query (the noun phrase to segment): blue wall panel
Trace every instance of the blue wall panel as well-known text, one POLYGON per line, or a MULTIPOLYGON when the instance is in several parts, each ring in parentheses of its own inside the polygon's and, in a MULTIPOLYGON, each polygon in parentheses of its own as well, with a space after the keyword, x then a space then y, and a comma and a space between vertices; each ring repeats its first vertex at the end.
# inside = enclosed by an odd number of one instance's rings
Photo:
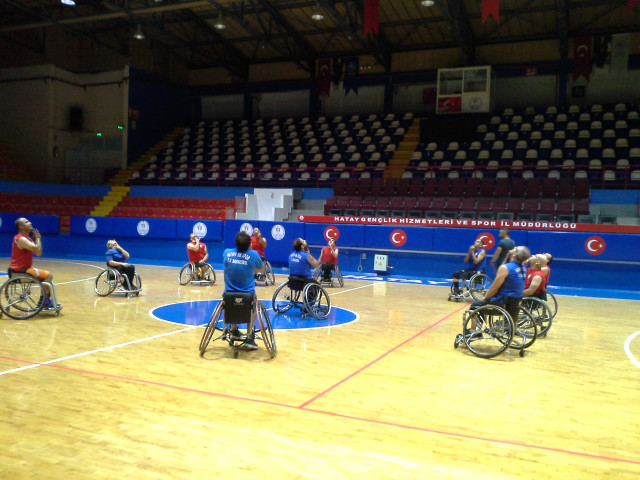
POLYGON ((176 231, 177 233, 177 239, 184 239, 185 243, 189 241, 189 237, 192 232, 197 233, 198 235, 207 246, 211 242, 220 242, 223 238, 223 221, 202 221, 178 219, 176 231), (202 231, 200 228, 195 228, 197 224, 203 224, 206 228, 206 234, 203 236, 201 235, 202 231))
POLYGON ((59 233, 59 217, 57 216, 30 214, 2 213, 0 216, 0 232, 10 232, 17 233, 17 229, 15 225, 16 218, 25 217, 32 222, 33 227, 43 234, 55 234, 59 233))
POLYGON ((376 248, 400 250, 433 250, 433 228, 398 226, 378 226, 366 225, 365 232, 364 246, 367 248, 376 248), (394 244, 394 240, 399 243, 394 244))
MULTIPOLYGON (((448 252, 458 252, 465 255, 469 248, 481 234, 489 234, 493 236, 496 245, 489 250, 491 257, 495 251, 495 248, 500 240, 499 235, 499 230, 493 229, 482 230, 478 229, 448 228, 439 227, 435 229, 433 248, 430 250, 448 252)), ((526 245, 528 241, 528 232, 523 230, 511 230, 509 237, 515 241, 516 245, 526 245)))
POLYGON ((324 231, 328 228, 338 233, 339 236, 336 242, 338 247, 348 247, 346 246, 356 247, 364 245, 365 229, 365 225, 344 225, 322 224, 305 224, 304 237, 307 241, 309 245, 320 246, 325 246, 327 242, 324 231))
POLYGON ((554 232, 553 234, 542 232, 529 232, 533 253, 550 252, 555 256, 580 260, 603 260, 640 262, 640 235, 602 233, 554 232), (604 247, 604 250, 599 254, 594 254, 604 247), (591 248, 593 253, 588 252, 587 247, 591 248))
POLYGON ((101 217, 79 216, 74 216, 70 218, 70 233, 73 235, 103 236, 112 237, 113 233, 112 223, 113 217, 101 217))
POLYGON ((268 243, 265 253, 266 258, 274 265, 288 265, 288 257, 293 249, 292 245, 294 240, 299 237, 304 237, 304 232, 305 225, 297 222, 269 222, 255 221, 233 220, 227 220, 225 224, 224 235, 224 244, 225 248, 231 248, 235 246, 234 240, 236 235, 244 224, 253 228, 258 227, 268 243), (282 238, 274 239, 274 232, 277 236, 284 235, 282 238), (274 231, 274 227, 278 228, 279 232, 274 231))

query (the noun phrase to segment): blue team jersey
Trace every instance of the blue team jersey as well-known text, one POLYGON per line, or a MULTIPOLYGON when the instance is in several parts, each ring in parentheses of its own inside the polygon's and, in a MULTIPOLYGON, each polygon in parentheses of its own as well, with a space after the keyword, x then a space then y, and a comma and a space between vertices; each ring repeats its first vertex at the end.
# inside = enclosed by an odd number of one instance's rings
POLYGON ((263 267, 263 262, 259 255, 256 251, 250 250, 244 252, 240 252, 235 248, 224 250, 223 255, 225 292, 253 292, 255 295, 255 270, 263 267))
MULTIPOLYGON (((479 263, 476 264, 472 258, 469 259, 468 264, 469 269, 475 269, 479 271, 483 271, 485 268, 486 262, 486 258, 487 260, 486 253, 484 257, 479 263)), ((473 255, 476 259, 483 250, 481 249, 476 252, 472 252, 471 255, 473 255)))
POLYGON ((310 269, 310 265, 308 262, 308 253, 303 251, 293 251, 289 257, 289 264, 290 274, 296 276, 309 277, 311 273, 310 269))
POLYGON ((504 297, 522 298, 525 286, 526 272, 525 268, 519 262, 512 261, 504 264, 508 270, 508 274, 495 297, 491 299, 492 301, 503 302, 504 297))
POLYGON ((106 255, 107 265, 109 262, 109 260, 115 261, 117 262, 124 263, 126 259, 122 253, 119 250, 115 249, 110 249, 104 254, 106 255))

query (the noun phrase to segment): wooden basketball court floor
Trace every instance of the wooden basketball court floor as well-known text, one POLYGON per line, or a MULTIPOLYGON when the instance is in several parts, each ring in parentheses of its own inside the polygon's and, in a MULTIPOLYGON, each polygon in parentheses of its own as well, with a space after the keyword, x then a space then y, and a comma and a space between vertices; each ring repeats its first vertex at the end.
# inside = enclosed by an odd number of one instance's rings
MULTIPOLYGON (((151 308, 169 303, 220 298, 223 272, 218 271, 218 284, 210 287, 178 286, 178 268, 138 265, 144 288, 140 298, 96 297, 92 287, 101 263, 40 259, 35 264, 53 271, 63 311, 59 318, 42 314, 28 321, 0 319, 0 355, 1 427, 0 479, 188 479, 192 478, 361 479, 465 478, 482 479, 640 478, 640 362, 638 301, 559 297, 560 310, 547 338, 539 339, 521 359, 513 350, 488 361, 474 356, 464 348, 452 348, 466 304, 448 302, 446 287, 347 280, 344 288, 330 289, 333 304, 359 313, 359 321, 326 329, 276 331, 279 356, 268 362, 263 346, 256 352, 242 352, 236 360, 228 346, 215 342, 202 359, 197 352, 203 328, 161 322, 148 314, 151 308)), ((258 287, 259 298, 270 299, 275 287, 258 287)), ((286 278, 278 274, 276 286, 286 278)))

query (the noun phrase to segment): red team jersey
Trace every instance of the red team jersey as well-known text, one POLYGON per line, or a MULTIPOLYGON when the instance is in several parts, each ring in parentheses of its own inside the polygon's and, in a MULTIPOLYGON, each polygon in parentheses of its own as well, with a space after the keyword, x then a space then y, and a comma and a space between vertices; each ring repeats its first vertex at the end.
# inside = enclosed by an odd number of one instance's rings
MULTIPOLYGON (((187 249, 189 261, 191 263, 199 263, 203 260, 205 253, 204 254, 205 248, 205 244, 201 242, 200 242, 199 246, 199 250, 196 252, 190 249, 187 249)), ((190 245, 195 245, 195 243, 191 241, 190 245)))
POLYGON ((31 241, 30 237, 23 235, 19 233, 14 238, 12 246, 12 251, 11 255, 10 268, 14 271, 18 272, 22 272, 26 270, 32 266, 33 260, 33 254, 30 250, 24 249, 19 248, 17 244, 18 239, 21 237, 27 238, 30 242, 31 241))
POLYGON ((332 263, 337 266, 338 261, 336 257, 334 257, 329 246, 322 248, 320 263, 332 263))
POLYGON ((534 277, 539 276, 541 279, 541 283, 537 290, 533 293, 536 294, 543 292, 546 288, 547 278, 544 273, 540 270, 536 270, 528 269, 525 282, 525 289, 529 288, 531 284, 534 277))
POLYGON ((251 236, 251 249, 257 252, 260 256, 264 257, 265 256, 264 252, 264 248, 260 242, 260 240, 255 236, 251 236))

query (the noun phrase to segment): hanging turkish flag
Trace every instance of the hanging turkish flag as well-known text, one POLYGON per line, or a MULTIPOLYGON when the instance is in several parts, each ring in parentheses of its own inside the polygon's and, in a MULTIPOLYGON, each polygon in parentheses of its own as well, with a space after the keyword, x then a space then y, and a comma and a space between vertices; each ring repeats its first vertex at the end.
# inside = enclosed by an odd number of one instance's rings
POLYGON ((482 10, 482 24, 485 23, 489 16, 493 16, 496 23, 500 23, 499 16, 499 0, 482 0, 481 8, 482 10))
POLYGON ((318 96, 325 95, 330 96, 331 74, 331 65, 332 61, 329 57, 325 59, 319 59, 316 66, 317 70, 317 86, 318 96))
POLYGON ((584 76, 587 82, 590 80, 591 64, 592 37, 579 37, 574 39, 574 53, 573 76, 574 83, 580 76, 584 76))
POLYGON ((640 4, 640 0, 628 0, 628 4, 627 7, 629 11, 631 11, 636 3, 640 4))
POLYGON ((373 30, 375 34, 379 35, 379 8, 380 4, 379 0, 365 0, 364 5, 364 36, 366 37, 369 31, 373 30))

